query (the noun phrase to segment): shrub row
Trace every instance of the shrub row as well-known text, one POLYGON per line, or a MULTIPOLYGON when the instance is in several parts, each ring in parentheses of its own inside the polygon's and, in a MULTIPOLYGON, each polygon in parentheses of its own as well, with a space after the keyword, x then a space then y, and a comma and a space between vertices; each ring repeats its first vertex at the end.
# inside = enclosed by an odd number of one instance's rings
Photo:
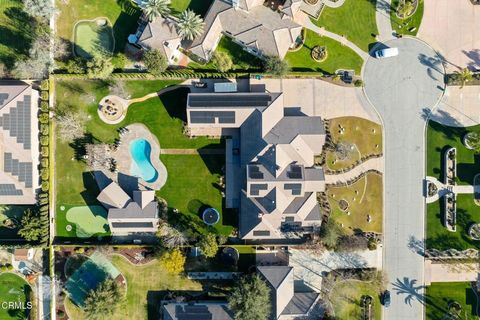
MULTIPOLYGON (((447 85, 454 86, 458 86, 462 85, 461 75, 457 73, 454 73, 450 74, 446 74, 445 77, 445 81, 447 85)), ((465 83, 464 85, 480 85, 480 73, 474 73, 473 75, 473 79, 465 83)))

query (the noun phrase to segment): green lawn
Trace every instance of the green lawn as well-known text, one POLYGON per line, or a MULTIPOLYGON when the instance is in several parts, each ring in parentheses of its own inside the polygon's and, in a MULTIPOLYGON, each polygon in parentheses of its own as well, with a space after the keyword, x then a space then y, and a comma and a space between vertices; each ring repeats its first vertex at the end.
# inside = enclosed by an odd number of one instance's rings
POLYGON ((172 0, 170 5, 172 10, 172 14, 177 14, 182 12, 187 9, 187 8, 192 10, 198 14, 204 17, 210 6, 213 1, 214 0, 200 0, 202 1, 194 0, 172 0))
POLYGON ((333 303, 333 307, 335 312, 335 319, 343 320, 358 319, 362 319, 362 308, 360 304, 362 295, 370 295, 373 299, 373 319, 381 319, 381 305, 379 295, 379 289, 370 283, 356 280, 346 280, 335 285, 330 294, 331 295, 329 300, 333 303))
POLYGON ((27 307, 27 302, 31 301, 32 297, 32 290, 29 284, 24 279, 17 275, 12 273, 2 273, 0 276, 0 306, 4 306, 9 302, 22 302, 21 308, 14 308, 10 309, 5 307, 0 308, 0 319, 4 320, 15 319, 27 319, 31 311, 27 307))
POLYGON ((351 49, 332 39, 327 37, 323 37, 310 30, 307 30, 305 43, 301 49, 288 53, 285 58, 294 72, 322 72, 328 74, 334 74, 336 70, 343 69, 354 70, 356 74, 360 74, 361 68, 363 63, 363 59, 351 49), (326 60, 322 62, 317 62, 311 58, 311 49, 318 45, 327 47, 328 56, 326 60))
MULTIPOLYGON (((225 157, 214 155, 205 156, 193 155, 162 155, 161 158, 167 169, 168 177, 166 184, 158 193, 159 196, 167 200, 169 208, 179 210, 179 214, 170 210, 170 219, 174 224, 181 224, 187 227, 195 229, 202 233, 208 232, 208 227, 202 222, 202 216, 203 210, 207 207, 213 207, 222 213, 222 198, 221 191, 214 186, 219 182, 222 168, 225 164, 225 157)), ((217 232, 228 236, 232 230, 232 221, 231 217, 224 217, 231 212, 224 210, 220 220, 214 227, 217 232)))
POLYGON ((334 143, 344 143, 355 146, 355 150, 349 153, 347 158, 342 160, 337 159, 335 152, 327 151, 326 156, 326 164, 329 169, 336 170, 347 168, 352 165, 358 160, 369 155, 377 155, 382 153, 382 129, 381 125, 368 120, 356 117, 341 117, 330 119, 329 126, 332 139, 334 143))
POLYGON ((461 194, 457 196, 457 227, 456 232, 449 232, 442 224, 443 215, 442 214, 441 203, 438 201, 427 205, 427 234, 426 245, 428 249, 434 249, 444 250, 451 249, 464 250, 469 248, 480 249, 480 242, 469 239, 467 232, 469 226, 473 223, 480 222, 480 206, 475 205, 473 198, 473 195, 465 194, 461 194))
POLYGON ((399 34, 416 36, 420 27, 423 16, 424 10, 424 0, 419 0, 419 4, 414 14, 410 17, 406 19, 402 19, 397 16, 395 11, 399 4, 401 0, 392 0, 391 21, 392 28, 395 32, 399 34), (410 31, 408 30, 415 27, 415 30, 410 31))
MULTIPOLYGON (((168 291, 199 292, 202 290, 202 285, 198 282, 189 279, 182 275, 170 274, 163 270, 158 259, 144 266, 134 266, 123 257, 115 255, 111 257, 112 264, 121 272, 126 279, 127 287, 127 294, 125 300, 115 314, 109 317, 109 319, 159 319, 155 317, 160 301, 164 298, 168 291)), ((85 316, 81 310, 66 299, 66 305, 70 319, 77 320, 85 319, 85 316)))
POLYGON ((15 61, 26 58, 31 44, 35 36, 35 28, 31 22, 31 18, 22 10, 22 2, 17 0, 0 0, 0 62, 4 64, 6 67, 10 68, 14 65, 15 61))
POLYGON ((426 288, 426 319, 431 320, 458 319, 477 319, 475 310, 477 304, 475 295, 470 285, 470 282, 453 282, 449 283, 433 283, 426 288), (459 303, 462 307, 462 310, 459 318, 448 317, 448 307, 450 303, 455 302, 459 303))
POLYGON ((375 173, 369 173, 351 186, 345 187, 328 187, 326 191, 330 205, 332 209, 332 217, 339 223, 343 224, 346 233, 353 234, 354 229, 360 229, 365 232, 371 232, 382 233, 383 201, 383 181, 382 176, 375 173), (342 199, 348 202, 348 207, 347 212, 350 212, 350 215, 340 209, 339 203, 342 199), (370 223, 367 220, 367 215, 370 215, 372 219, 370 223))
MULTIPOLYGON (((109 93, 108 82, 102 81, 56 81, 56 103, 80 110, 87 113, 90 117, 86 126, 86 138, 72 143, 64 142, 57 137, 55 157, 56 182, 57 234, 65 236, 66 218, 61 216, 66 214, 66 210, 62 213, 59 209, 61 205, 68 207, 100 204, 96 201, 99 191, 93 176, 81 158, 84 143, 98 143, 102 142, 111 143, 119 136, 116 128, 134 123, 143 123, 159 140, 162 148, 192 148, 196 149, 204 147, 214 148, 221 147, 218 139, 199 138, 191 139, 183 135, 183 124, 185 120, 186 89, 175 90, 165 94, 158 98, 153 98, 143 102, 134 104, 129 107, 126 119, 118 125, 107 125, 98 118, 97 111, 97 102, 109 93)), ((126 95, 131 95, 132 98, 141 97, 147 94, 178 83, 177 81, 124 81, 126 95)), ((205 203, 211 201, 211 197, 215 198, 218 193, 214 186, 204 184, 202 188, 210 188, 204 191, 193 194, 205 203), (200 199, 202 195, 207 195, 207 199, 200 199)), ((173 174, 173 168, 167 182, 175 183, 175 179, 182 179, 184 172, 173 174)), ((174 200, 172 204, 178 205, 181 209, 182 204, 174 200)), ((216 208, 221 200, 214 200, 216 208)), ((191 183, 191 188, 196 188, 196 184, 191 183)), ((193 156, 196 160, 201 158, 193 156)), ((202 172, 201 177, 206 173, 202 172)))
MULTIPOLYGON (((241 46, 234 42, 228 36, 223 36, 220 41, 215 51, 221 52, 225 52, 231 57, 233 64, 232 70, 243 71, 261 71, 262 67, 262 61, 257 57, 245 51, 241 46)), ((216 71, 216 69, 212 62, 206 64, 202 64, 194 62, 191 62, 188 67, 196 71, 216 71)))
POLYGON ((111 25, 102 26, 98 26, 95 21, 86 21, 76 24, 75 29, 75 45, 74 47, 75 55, 89 59, 96 55, 101 54, 110 55, 114 50, 114 40, 111 25))
POLYGON ((450 147, 457 147, 457 184, 464 185, 469 185, 473 184, 473 179, 476 174, 480 172, 480 157, 471 150, 469 150, 463 145, 462 140, 463 136, 468 132, 480 132, 480 125, 466 128, 460 127, 448 127, 433 121, 429 121, 427 131, 427 175, 442 179, 442 167, 444 151, 450 147))
POLYGON ((69 41, 73 41, 74 25, 80 20, 92 20, 98 17, 107 17, 111 23, 115 39, 115 52, 123 52, 129 34, 134 33, 137 27, 137 22, 140 15, 140 11, 133 3, 133 1, 119 0, 106 0, 98 1, 84 0, 66 1, 56 0, 56 6, 59 13, 56 23, 57 33, 59 37, 69 41))
POLYGON ((316 25, 341 36, 345 36, 348 40, 354 43, 363 50, 367 52, 370 50, 369 45, 376 42, 375 37, 378 33, 376 22, 376 0, 346 0, 344 4, 338 8, 325 7, 322 12, 318 20, 312 20, 316 25))

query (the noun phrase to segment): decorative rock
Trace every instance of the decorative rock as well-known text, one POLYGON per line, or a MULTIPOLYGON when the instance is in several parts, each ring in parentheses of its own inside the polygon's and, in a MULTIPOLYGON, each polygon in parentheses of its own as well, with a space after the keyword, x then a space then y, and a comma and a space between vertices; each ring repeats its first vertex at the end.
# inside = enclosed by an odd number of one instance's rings
POLYGON ((60 206, 60 210, 63 211, 65 210, 65 206, 60 206))
POLYGON ((70 232, 70 230, 71 232, 73 228, 72 227, 69 223, 66 227, 66 231, 70 232))

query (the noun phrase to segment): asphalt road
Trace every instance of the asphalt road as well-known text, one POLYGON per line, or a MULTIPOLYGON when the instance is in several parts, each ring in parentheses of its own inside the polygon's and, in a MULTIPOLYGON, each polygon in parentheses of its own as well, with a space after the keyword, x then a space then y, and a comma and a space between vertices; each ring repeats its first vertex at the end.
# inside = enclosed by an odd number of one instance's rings
POLYGON ((443 77, 444 69, 439 58, 433 49, 421 41, 410 38, 388 40, 384 46, 399 48, 399 56, 383 59, 369 58, 364 69, 365 93, 380 115, 384 126, 385 151, 384 200, 385 205, 384 226, 384 240, 383 265, 390 282, 388 286, 391 293, 391 306, 384 309, 384 319, 422 319, 424 315, 423 301, 424 287, 424 258, 409 248, 410 239, 424 241, 424 211, 425 203, 422 192, 422 181, 424 177, 424 145, 425 119, 431 109, 436 105, 444 90, 443 77))

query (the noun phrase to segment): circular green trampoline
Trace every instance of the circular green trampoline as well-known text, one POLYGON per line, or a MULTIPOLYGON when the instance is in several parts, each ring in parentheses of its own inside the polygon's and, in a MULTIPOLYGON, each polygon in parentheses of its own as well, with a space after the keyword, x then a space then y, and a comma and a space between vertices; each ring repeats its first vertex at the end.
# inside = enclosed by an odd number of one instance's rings
POLYGON ((78 56, 89 59, 96 55, 110 55, 114 52, 115 44, 113 30, 109 21, 105 18, 98 18, 94 20, 82 20, 77 22, 74 28, 74 52, 76 56, 78 56))

